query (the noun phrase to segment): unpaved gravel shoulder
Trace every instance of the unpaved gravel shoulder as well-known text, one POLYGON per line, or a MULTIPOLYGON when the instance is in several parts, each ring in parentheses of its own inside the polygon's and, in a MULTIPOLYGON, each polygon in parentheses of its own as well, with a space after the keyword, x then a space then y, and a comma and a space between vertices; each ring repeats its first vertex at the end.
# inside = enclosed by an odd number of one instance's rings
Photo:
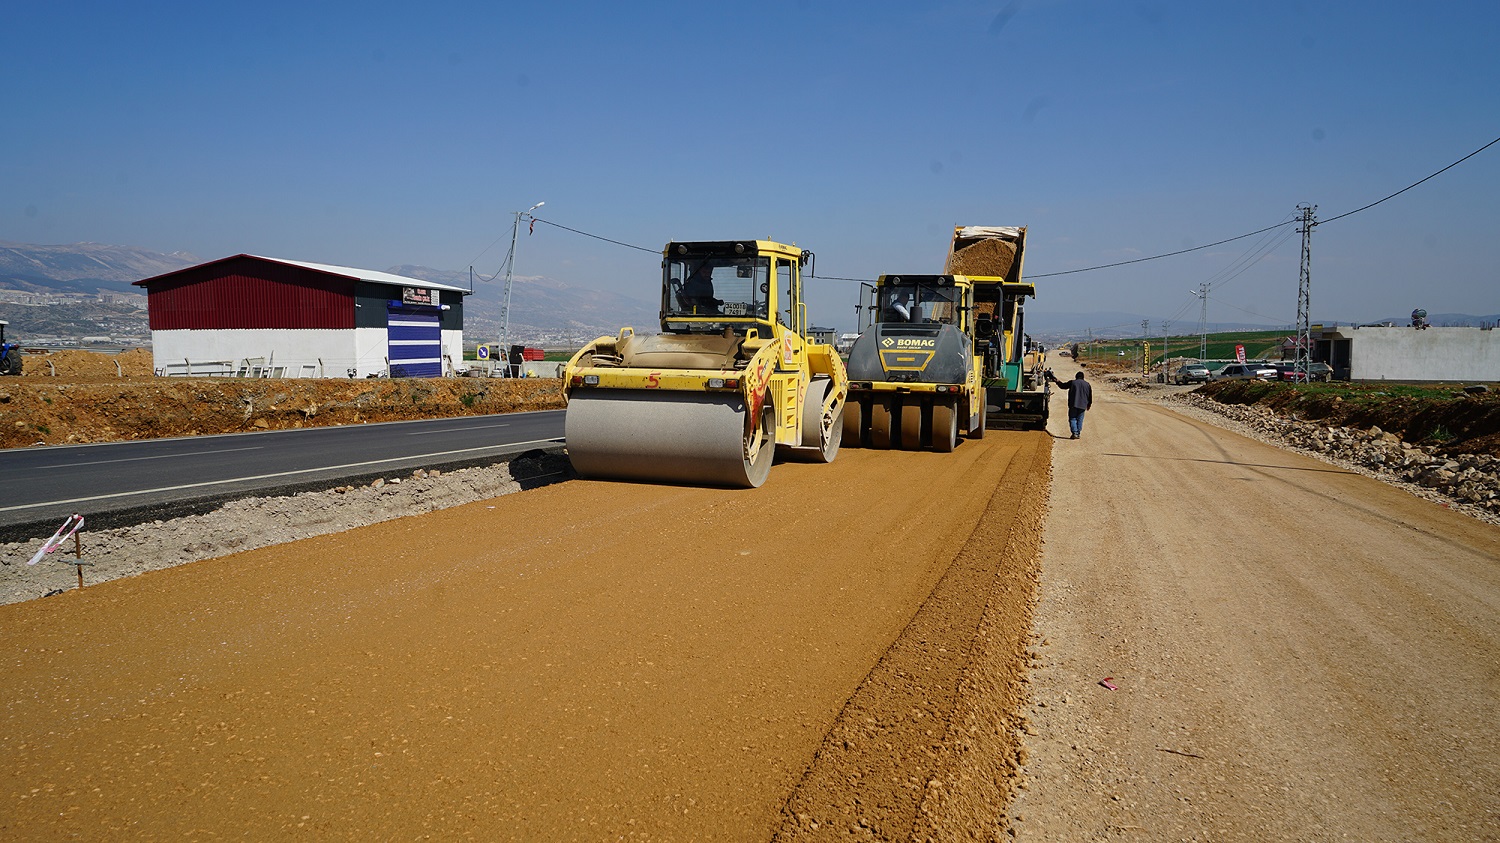
POLYGON ((1500 529, 1340 467, 1274 448, 1098 382, 1082 440, 1058 442, 1033 644, 1038 657, 1025 712, 1026 759, 1020 793, 1009 806, 1007 832, 1018 840, 1500 840, 1500 743, 1491 724, 1500 720, 1500 564, 1500 529))
POLYGON ((1198 393, 1192 388, 1143 384, 1133 378, 1121 379, 1117 377, 1109 380, 1116 387, 1129 387, 1125 391, 1134 398, 1154 402, 1195 420, 1234 432, 1247 438, 1300 454, 1379 481, 1403 490, 1412 495, 1444 506, 1490 524, 1500 525, 1500 514, 1461 500, 1439 488, 1429 487, 1406 481, 1396 472, 1370 467, 1327 451, 1318 451, 1303 447, 1263 428, 1232 417, 1229 413, 1247 409, 1240 406, 1226 406, 1198 393))
POLYGON ((531 451, 494 465, 449 471, 417 470, 408 475, 379 479, 368 485, 339 487, 284 496, 250 497, 232 501, 209 513, 112 529, 82 531, 82 555, 77 557, 71 540, 33 566, 26 564, 42 545, 44 536, 28 542, 0 543, 0 605, 38 598, 79 587, 74 559, 81 559, 85 586, 220 556, 348 530, 406 516, 428 513, 574 477, 566 456, 556 449, 531 451))

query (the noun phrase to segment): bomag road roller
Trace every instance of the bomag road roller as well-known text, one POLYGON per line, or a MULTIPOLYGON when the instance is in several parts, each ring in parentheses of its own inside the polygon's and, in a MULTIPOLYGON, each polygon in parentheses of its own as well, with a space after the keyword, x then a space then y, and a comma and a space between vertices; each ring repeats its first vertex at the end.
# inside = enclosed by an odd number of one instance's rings
POLYGON ((983 344, 977 338, 974 322, 975 284, 964 275, 881 275, 875 287, 875 320, 856 340, 849 353, 850 395, 843 415, 844 439, 849 445, 913 450, 926 447, 945 452, 955 449, 960 430, 972 438, 982 438, 986 423, 985 406, 980 380, 984 363, 983 344))
POLYGON ((663 252, 660 334, 643 335, 626 326, 615 336, 596 339, 573 356, 564 372, 566 445, 573 466, 581 476, 754 488, 765 482, 776 454, 797 460, 830 463, 839 449, 848 384, 844 363, 831 346, 810 341, 802 290, 802 271, 813 255, 796 247, 763 240, 668 243, 663 252))

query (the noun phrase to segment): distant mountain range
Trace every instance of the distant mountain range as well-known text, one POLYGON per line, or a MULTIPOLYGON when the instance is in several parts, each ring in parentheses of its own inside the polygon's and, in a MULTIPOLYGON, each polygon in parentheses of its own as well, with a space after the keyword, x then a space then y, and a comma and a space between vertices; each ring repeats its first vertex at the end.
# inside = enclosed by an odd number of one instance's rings
POLYGON ((95 294, 101 292, 140 294, 142 290, 131 286, 132 282, 202 262, 196 256, 183 252, 164 254, 133 247, 85 243, 66 245, 44 245, 22 244, 0 241, 0 287, 38 293, 95 294))
MULTIPOLYGON (((539 343, 552 346, 593 339, 604 334, 616 334, 622 326, 632 326, 644 332, 658 328, 658 305, 614 293, 576 286, 544 277, 518 277, 513 280, 510 327, 514 342, 539 343)), ((498 278, 492 282, 472 281, 473 294, 465 300, 465 336, 476 340, 495 340, 498 336, 504 293, 504 279, 498 278)), ((402 264, 385 270, 394 274, 466 288, 471 286, 469 273, 402 264)))
MULTIPOLYGON (((24 342, 44 337, 82 338, 90 335, 147 338, 145 311, 120 303, 118 295, 140 296, 142 290, 131 283, 205 261, 184 251, 165 254, 134 247, 97 244, 35 245, 0 241, 0 318, 12 322, 8 335, 24 342), (117 297, 115 302, 70 301, 44 308, 6 303, 6 290, 39 295, 117 297)), ((624 325, 650 332, 657 324, 657 303, 574 285, 544 277, 516 277, 513 284, 510 328, 513 342, 560 347, 616 332, 624 325)), ((1143 315, 1123 312, 1059 313, 1033 309, 1027 312, 1026 333, 1048 344, 1085 339, 1114 339, 1140 337, 1143 315)), ((465 335, 470 342, 498 340, 504 287, 500 280, 476 283, 465 303, 465 335)), ((383 271, 464 288, 471 287, 470 273, 403 264, 383 271)), ((1429 314, 1433 326, 1478 326, 1500 324, 1500 315, 1429 314)), ((1207 331, 1295 330, 1285 325, 1212 322, 1207 331)), ((1183 321, 1172 325, 1174 337, 1197 333, 1196 322, 1183 321)), ((1405 325, 1410 317, 1402 315, 1383 320, 1405 325)), ((1160 322, 1150 318, 1150 331, 1160 332, 1160 322)), ((317 260, 320 256, 276 256, 317 260)))
MULTIPOLYGON (((82 243, 63 245, 36 245, 0 241, 0 300, 7 289, 43 296, 140 295, 143 291, 132 283, 206 261, 184 251, 165 254, 135 247, 82 243)), ((513 342, 559 346, 616 332, 627 324, 649 331, 657 324, 657 305, 629 297, 568 284, 543 277, 516 277, 513 282, 510 327, 513 342)), ((24 342, 42 337, 78 338, 94 335, 146 337, 145 312, 114 304, 72 301, 43 308, 0 302, 0 319, 11 321, 9 335, 24 342)), ((489 283, 475 283, 465 302, 465 335, 469 341, 497 340, 505 285, 499 280, 489 283)), ((470 286, 470 273, 404 265, 382 270, 394 274, 466 288, 470 286)), ((318 256, 274 256, 318 260, 318 256)))

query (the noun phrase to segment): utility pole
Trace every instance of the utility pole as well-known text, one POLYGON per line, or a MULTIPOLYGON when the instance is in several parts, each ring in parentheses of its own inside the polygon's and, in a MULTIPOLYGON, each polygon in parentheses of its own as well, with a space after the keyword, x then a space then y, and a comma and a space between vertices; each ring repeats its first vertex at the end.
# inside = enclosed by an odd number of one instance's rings
POLYGON ((511 250, 507 265, 507 272, 501 316, 501 332, 499 353, 504 361, 507 376, 513 375, 509 355, 509 321, 514 262, 519 224, 522 219, 537 208, 543 206, 546 202, 539 202, 526 210, 514 212, 515 218, 513 225, 511 250))
POLYGON ((1299 230, 1302 235, 1302 249, 1300 267, 1297 318, 1296 354, 1294 368, 1301 380, 1306 381, 1310 370, 1310 277, 1311 233, 1316 224, 1316 205, 1299 205, 1298 210, 1302 212, 1301 226, 1299 230))
POLYGON ((1198 291, 1190 291, 1200 299, 1201 305, 1198 332, 1200 336, 1200 348, 1199 361, 1203 362, 1206 358, 1206 331, 1207 301, 1208 283, 1200 283, 1198 291))
POLYGON ((1169 364, 1169 343, 1168 330, 1170 326, 1170 321, 1162 321, 1163 339, 1162 355, 1163 363, 1163 381, 1164 383, 1167 372, 1167 368, 1169 364))

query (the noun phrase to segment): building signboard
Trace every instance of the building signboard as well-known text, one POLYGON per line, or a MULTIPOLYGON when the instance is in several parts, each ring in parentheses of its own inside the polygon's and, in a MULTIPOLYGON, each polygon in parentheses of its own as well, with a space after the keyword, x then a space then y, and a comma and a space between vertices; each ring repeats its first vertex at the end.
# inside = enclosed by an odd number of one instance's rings
POLYGON ((420 305, 431 306, 435 304, 433 300, 433 290, 429 288, 402 287, 402 303, 405 305, 420 305))

